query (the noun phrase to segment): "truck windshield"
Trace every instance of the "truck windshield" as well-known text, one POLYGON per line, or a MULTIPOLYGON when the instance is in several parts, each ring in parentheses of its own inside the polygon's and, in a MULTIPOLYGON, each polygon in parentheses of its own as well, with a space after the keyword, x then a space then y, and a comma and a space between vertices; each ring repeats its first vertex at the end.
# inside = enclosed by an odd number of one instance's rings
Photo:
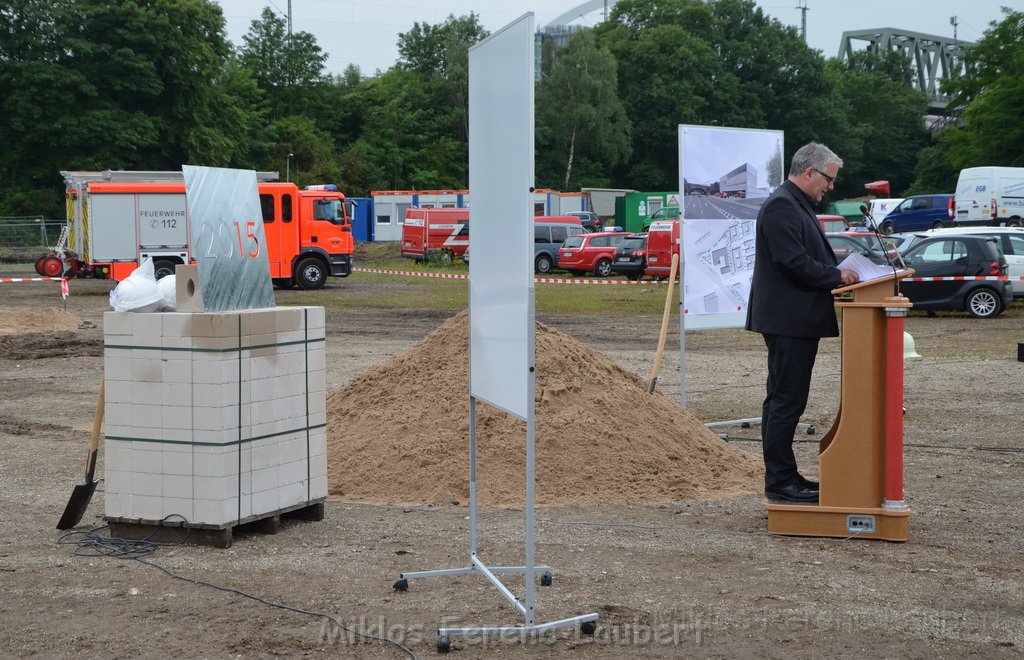
POLYGON ((327 221, 336 224, 341 225, 345 224, 345 217, 343 200, 322 199, 324 200, 314 200, 314 219, 327 221))

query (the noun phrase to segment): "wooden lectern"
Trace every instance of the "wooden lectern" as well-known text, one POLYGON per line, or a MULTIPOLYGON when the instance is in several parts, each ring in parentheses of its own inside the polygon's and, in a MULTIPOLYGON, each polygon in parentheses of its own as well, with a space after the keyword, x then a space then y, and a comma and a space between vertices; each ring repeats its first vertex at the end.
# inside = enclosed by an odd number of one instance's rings
POLYGON ((841 389, 840 408, 832 427, 819 443, 819 504, 811 505, 768 503, 768 533, 784 535, 881 539, 893 541, 907 541, 910 511, 903 497, 903 360, 904 320, 912 303, 896 291, 896 281, 914 273, 908 269, 890 275, 833 290, 834 294, 852 294, 836 303, 842 308, 841 389))

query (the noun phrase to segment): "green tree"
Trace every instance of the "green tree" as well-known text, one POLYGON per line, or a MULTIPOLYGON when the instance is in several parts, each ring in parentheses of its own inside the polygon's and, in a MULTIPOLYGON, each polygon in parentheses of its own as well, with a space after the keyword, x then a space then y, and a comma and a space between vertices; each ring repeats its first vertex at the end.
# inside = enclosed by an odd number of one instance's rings
POLYGON ((805 46, 796 31, 767 16, 750 0, 623 0, 615 5, 609 20, 596 28, 602 43, 608 46, 619 63, 619 91, 633 127, 633 157, 630 168, 621 172, 620 183, 643 189, 672 189, 677 185, 676 138, 679 124, 714 125, 785 130, 787 153, 811 140, 821 140, 841 152, 837 146, 848 141, 848 129, 841 104, 837 104, 821 55, 805 46))
POLYGON ((950 164, 957 170, 967 167, 991 165, 1012 166, 1024 166, 1024 124, 1020 120, 1020 110, 1024 103, 1024 12, 1004 8, 1005 19, 997 23, 993 22, 980 41, 966 51, 967 73, 952 78, 943 85, 944 91, 953 93, 952 108, 961 110, 962 128, 950 130, 946 137, 950 142, 950 164))
POLYGON ((837 93, 837 102, 842 103, 849 128, 848 138, 844 145, 848 151, 840 154, 844 159, 842 175, 836 186, 838 195, 859 196, 864 194, 863 183, 880 179, 889 180, 893 191, 900 193, 909 187, 914 177, 907 161, 930 144, 930 136, 922 119, 927 111, 927 97, 909 86, 909 68, 899 55, 893 54, 880 57, 866 52, 856 54, 845 63, 831 59, 827 67, 837 93))
POLYGON ((395 67, 381 75, 361 83, 358 89, 349 93, 347 102, 355 107, 349 126, 358 128, 358 136, 342 156, 346 179, 358 190, 365 192, 375 188, 402 189, 463 188, 468 181, 468 48, 487 35, 474 14, 461 17, 450 16, 440 26, 416 23, 410 31, 399 36, 399 60, 395 67))
POLYGON ((251 71, 259 87, 270 96, 273 116, 280 117, 300 112, 305 91, 323 81, 325 64, 328 55, 322 51, 314 36, 307 32, 287 33, 287 22, 268 7, 263 9, 260 19, 252 21, 249 32, 243 36, 243 45, 240 49, 242 64, 251 71))
POLYGON ((220 7, 209 0, 125 0, 115 3, 98 3, 85 0, 23 1, 0 3, 0 110, 5 116, 0 133, 5 148, 0 156, 0 169, 11 188, 59 190, 59 169, 179 169, 182 163, 226 164, 240 155, 239 139, 250 133, 253 117, 233 94, 241 81, 225 68, 230 51, 220 7))
POLYGON ((598 46, 595 37, 589 29, 575 34, 566 46, 552 53, 551 73, 538 84, 536 93, 537 185, 574 191, 583 185, 608 186, 612 168, 627 161, 630 151, 630 126, 623 106, 617 95, 617 77, 615 60, 609 51, 598 46))

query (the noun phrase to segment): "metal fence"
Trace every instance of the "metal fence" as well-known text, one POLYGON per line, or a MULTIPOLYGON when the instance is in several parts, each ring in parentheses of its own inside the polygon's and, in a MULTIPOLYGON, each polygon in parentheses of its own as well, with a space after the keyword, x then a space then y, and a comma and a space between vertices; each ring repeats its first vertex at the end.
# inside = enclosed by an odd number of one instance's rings
POLYGON ((47 219, 42 216, 0 216, 0 247, 19 248, 37 248, 41 250, 47 247, 52 247, 57 240, 66 221, 62 219, 47 219))

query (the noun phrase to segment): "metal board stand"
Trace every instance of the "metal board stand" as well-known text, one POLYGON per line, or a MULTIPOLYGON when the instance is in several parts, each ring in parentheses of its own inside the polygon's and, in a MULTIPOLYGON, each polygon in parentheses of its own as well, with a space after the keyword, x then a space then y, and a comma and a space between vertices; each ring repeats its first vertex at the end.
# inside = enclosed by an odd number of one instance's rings
POLYGON ((535 585, 538 572, 544 585, 551 584, 550 567, 535 565, 536 524, 535 507, 535 413, 536 369, 535 348, 534 235, 531 195, 534 191, 534 111, 535 31, 533 13, 529 13, 469 48, 469 148, 470 180, 475 197, 469 213, 473 227, 473 258, 470 264, 469 299, 469 490, 470 514, 468 563, 465 567, 404 573, 394 585, 397 590, 408 590, 408 580, 414 578, 479 573, 525 618, 522 625, 497 627, 439 627, 437 645, 438 652, 451 650, 451 636, 512 634, 521 638, 558 628, 578 626, 583 634, 594 634, 597 612, 538 624, 535 609, 535 585), (477 402, 489 405, 526 422, 524 533, 525 564, 521 566, 489 566, 478 557, 477 402), (519 599, 497 576, 508 573, 524 575, 525 596, 519 599))
MULTIPOLYGON (((443 627, 438 629, 437 650, 444 653, 451 649, 451 637, 473 635, 533 635, 560 628, 578 626, 583 634, 595 633, 598 613, 591 613, 543 623, 536 622, 535 598, 536 576, 540 573, 542 585, 549 586, 552 581, 551 567, 535 564, 536 519, 535 512, 535 422, 532 408, 527 418, 526 465, 525 540, 525 566, 488 566, 478 557, 477 451, 477 397, 469 396, 469 564, 464 567, 402 573, 394 588, 406 591, 409 579, 478 573, 484 576, 524 618, 524 625, 497 627, 443 627), (525 597, 521 600, 498 579, 498 574, 524 574, 525 597)), ((532 370, 529 379, 531 386, 535 385, 535 376, 532 370)))

